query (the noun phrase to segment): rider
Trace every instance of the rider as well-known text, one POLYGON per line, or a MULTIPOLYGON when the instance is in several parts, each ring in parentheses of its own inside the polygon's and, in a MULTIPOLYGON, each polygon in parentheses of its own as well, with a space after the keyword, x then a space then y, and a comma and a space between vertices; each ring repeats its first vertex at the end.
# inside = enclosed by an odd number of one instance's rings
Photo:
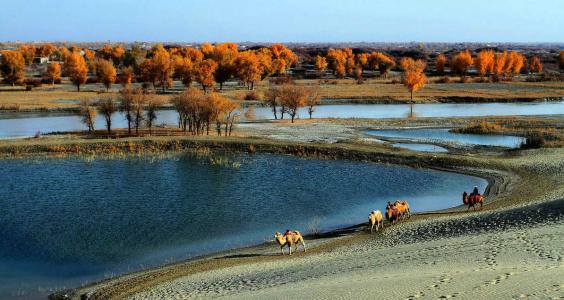
POLYGON ((472 195, 479 195, 479 191, 477 186, 475 186, 473 190, 472 195))
POLYGON ((284 236, 287 236, 293 234, 293 231, 292 231, 288 229, 287 229, 285 233, 284 232, 284 236))

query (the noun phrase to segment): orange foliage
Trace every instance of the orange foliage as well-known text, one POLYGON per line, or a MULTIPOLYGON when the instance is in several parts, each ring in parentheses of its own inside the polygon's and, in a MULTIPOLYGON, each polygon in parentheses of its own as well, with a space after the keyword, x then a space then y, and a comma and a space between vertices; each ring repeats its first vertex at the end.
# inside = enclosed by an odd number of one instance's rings
POLYGON ((50 63, 47 68, 46 77, 50 80, 52 85, 54 84, 56 80, 60 79, 61 75, 61 66, 59 63, 55 62, 51 63, 50 63))
POLYGON ((298 57, 288 48, 281 44, 274 44, 269 47, 272 57, 272 66, 274 74, 283 74, 292 66, 298 61, 298 57))
POLYGON ((216 62, 210 59, 206 59, 196 65, 195 72, 195 80, 201 84, 205 93, 208 87, 213 87, 215 81, 214 74, 218 66, 216 62))
POLYGON ((24 57, 21 52, 16 50, 12 51, 7 50, 1 52, 2 56, 0 66, 0 71, 3 77, 10 83, 14 86, 15 84, 20 82, 24 79, 25 75, 25 70, 24 72, 25 65, 25 61, 24 57))
POLYGON ((447 61, 447 57, 443 54, 439 54, 436 59, 435 65, 437 73, 443 74, 445 70, 445 68, 447 61))
POLYGON ((369 65, 371 69, 379 71, 381 75, 386 76, 391 69, 396 65, 396 63, 392 57, 386 55, 386 54, 379 52, 372 52, 368 57, 368 65, 369 65))
POLYGON ((39 49, 39 54, 43 57, 50 57, 55 51, 55 47, 51 44, 43 44, 39 49))
POLYGON ((173 65, 170 56, 169 52, 165 50, 163 46, 159 44, 153 47, 152 51, 151 66, 154 78, 159 84, 162 87, 163 91, 168 87, 172 86, 172 79, 173 65))
POLYGON ((403 83, 410 92, 412 100, 413 98, 413 93, 423 87, 427 81, 424 71, 426 66, 425 62, 421 60, 416 60, 416 61, 411 58, 404 57, 400 62, 401 67, 405 71, 402 79, 403 83))
POLYGON ((26 65, 30 65, 33 61, 33 59, 35 56, 37 50, 35 46, 33 45, 21 45, 19 49, 24 58, 25 62, 26 65))
POLYGON ((541 73, 543 69, 543 66, 539 57, 538 56, 534 56, 530 58, 528 62, 528 71, 532 73, 541 73))
POLYGON ((86 82, 88 69, 85 59, 77 52, 73 52, 69 55, 68 55, 65 61, 65 71, 71 82, 77 86, 77 91, 80 91, 80 86, 86 82))
POLYGON ((354 67, 354 56, 351 49, 347 48, 343 49, 328 49, 327 59, 329 68, 333 71, 334 75, 339 78, 344 78, 346 75, 351 73, 354 67))
POLYGON ((494 68, 494 63, 495 55, 493 51, 494 50, 481 50, 477 55, 475 61, 475 66, 477 71, 479 75, 484 76, 489 73, 492 73, 494 68))
POLYGON ((252 90, 254 87, 254 82, 260 80, 262 72, 259 60, 255 52, 249 51, 241 52, 235 61, 236 71, 237 69, 237 75, 243 82, 247 84, 248 88, 252 90))
POLYGON ((472 55, 471 55, 470 51, 466 50, 458 53, 452 58, 451 67, 454 72, 463 76, 465 76, 472 65, 473 63, 472 55))
POLYGON ((122 67, 120 71, 119 81, 122 85, 126 87, 130 85, 133 81, 134 73, 134 71, 132 67, 122 67))
POLYGON ((321 56, 317 55, 315 59, 314 67, 320 76, 324 73, 327 68, 328 64, 326 58, 321 56))
POLYGON ((103 83, 107 90, 108 90, 115 81, 116 79, 116 70, 112 63, 113 62, 107 61, 109 60, 100 59, 97 64, 97 69, 96 67, 98 79, 103 83))

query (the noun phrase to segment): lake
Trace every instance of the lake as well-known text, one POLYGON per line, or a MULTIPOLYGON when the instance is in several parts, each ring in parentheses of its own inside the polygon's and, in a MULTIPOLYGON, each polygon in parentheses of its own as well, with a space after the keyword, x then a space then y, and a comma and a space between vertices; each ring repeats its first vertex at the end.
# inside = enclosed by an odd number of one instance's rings
POLYGON ((0 298, 31 298, 44 297, 55 289, 74 287, 94 280, 226 249, 260 243, 271 238, 274 232, 291 228, 307 233, 309 225, 319 219, 319 229, 326 230, 365 222, 369 211, 384 208, 387 201, 406 198, 415 212, 434 210, 460 205, 460 194, 476 185, 483 191, 488 182, 481 178, 439 171, 363 162, 307 159, 290 156, 259 154, 217 154, 230 164, 215 165, 206 158, 184 153, 161 157, 134 157, 122 159, 89 159, 76 157, 62 158, 0 160, 0 204, 2 208, 0 221, 0 298))
MULTIPOLYGON (((555 115, 564 114, 564 101, 554 102, 504 103, 458 103, 416 104, 412 106, 416 117, 459 117, 482 116, 539 115, 555 115)), ((61 131, 85 130, 86 128, 81 122, 79 116, 59 113, 20 113, 0 112, 0 138, 6 138, 27 137, 35 135, 37 132, 46 133, 61 131)), ((319 105, 313 115, 314 118, 406 118, 410 114, 410 104, 344 104, 342 105, 319 105)), ((177 124, 178 116, 174 110, 160 110, 158 114, 157 124, 166 124, 173 125, 177 124)), ((270 107, 255 107, 255 113, 256 119, 274 119, 270 107)), ((123 116, 116 113, 113 120, 113 127, 118 128, 126 128, 127 124, 123 116)), ((96 120, 95 127, 102 130, 105 125, 103 117, 99 115, 96 120)), ((300 108, 298 118, 308 118, 307 111, 300 108)))
POLYGON ((424 129, 411 129, 375 130, 367 131, 366 133, 373 136, 395 138, 407 138, 419 141, 434 142, 442 142, 475 145, 500 146, 501 147, 518 148, 525 141, 524 137, 506 135, 492 134, 471 134, 451 132, 447 129, 441 128, 426 128, 424 129))

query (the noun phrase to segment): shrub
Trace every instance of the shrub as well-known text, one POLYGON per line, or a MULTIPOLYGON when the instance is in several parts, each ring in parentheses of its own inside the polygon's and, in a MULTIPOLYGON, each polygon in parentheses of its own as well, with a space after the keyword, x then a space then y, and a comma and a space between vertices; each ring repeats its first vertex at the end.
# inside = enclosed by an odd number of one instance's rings
POLYGON ((259 93, 255 91, 250 91, 246 93, 244 97, 244 100, 260 100, 262 98, 260 94, 261 93, 259 93))
POLYGON ((450 83, 451 81, 450 77, 446 76, 444 76, 440 78, 437 81, 437 83, 450 83))
POLYGON ((535 132, 529 132, 525 137, 525 141, 521 144, 520 148, 522 149, 526 149, 541 148, 545 143, 545 139, 543 135, 539 133, 535 132))

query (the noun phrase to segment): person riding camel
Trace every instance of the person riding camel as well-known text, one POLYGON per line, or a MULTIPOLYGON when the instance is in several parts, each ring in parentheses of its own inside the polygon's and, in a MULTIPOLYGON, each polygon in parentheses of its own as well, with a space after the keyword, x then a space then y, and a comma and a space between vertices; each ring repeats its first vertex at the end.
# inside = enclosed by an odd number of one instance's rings
POLYGON ((286 236, 294 234, 294 232, 288 229, 287 229, 284 234, 284 236, 286 236))
POLYGON ((477 186, 475 186, 473 190, 472 195, 479 195, 479 191, 477 186))

